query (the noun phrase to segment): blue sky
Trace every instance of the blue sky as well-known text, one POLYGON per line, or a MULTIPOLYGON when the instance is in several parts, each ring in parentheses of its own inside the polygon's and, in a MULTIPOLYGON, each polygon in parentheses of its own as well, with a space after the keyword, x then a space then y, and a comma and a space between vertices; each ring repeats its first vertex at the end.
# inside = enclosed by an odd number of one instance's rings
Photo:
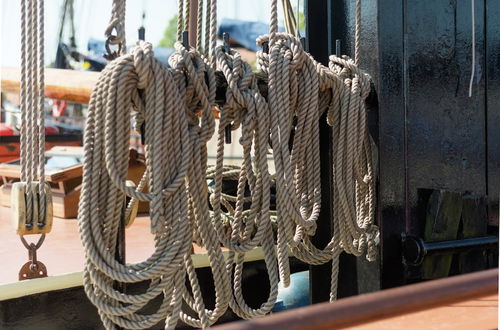
MULTIPOLYGON (((141 25, 143 8, 146 12, 145 26, 146 30, 146 39, 155 44, 161 39, 168 20, 177 13, 177 0, 128 0, 126 15, 126 35, 128 45, 137 39, 137 28, 141 25)), ((86 50, 88 38, 104 39, 104 31, 110 16, 111 0, 75 0, 75 14, 76 36, 78 47, 82 51, 86 50)), ((20 66, 20 0, 1 0, 1 42, 0 46, 1 52, 0 65, 15 66, 20 66)), ((219 19, 226 17, 252 21, 268 22, 270 2, 269 0, 218 0, 218 15, 219 19)), ((54 61, 57 42, 57 37, 63 0, 45 0, 45 34, 46 64, 54 61)))

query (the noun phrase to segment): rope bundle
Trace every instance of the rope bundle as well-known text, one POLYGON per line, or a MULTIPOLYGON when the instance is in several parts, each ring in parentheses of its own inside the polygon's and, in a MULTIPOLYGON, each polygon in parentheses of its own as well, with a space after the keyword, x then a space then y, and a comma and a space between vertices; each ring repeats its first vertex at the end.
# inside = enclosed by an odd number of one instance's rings
POLYGON ((36 226, 36 232, 45 233, 50 226, 45 227, 47 219, 47 207, 50 202, 50 188, 45 181, 45 127, 44 82, 44 0, 22 0, 21 5, 21 88, 20 96, 21 102, 20 106, 21 112, 20 144, 21 168, 21 182, 25 183, 26 213, 25 234, 33 233, 33 230, 36 226))
MULTIPOLYGON (((272 0, 271 34, 258 38, 258 45, 269 42, 269 53, 258 52, 258 62, 262 72, 268 76, 268 98, 260 95, 256 76, 237 52, 215 46, 215 0, 206 0, 206 6, 209 41, 204 43, 203 54, 177 43, 175 52, 169 60, 172 69, 167 69, 154 59, 150 43, 139 42, 131 54, 120 56, 105 68, 91 98, 85 134, 85 158, 83 184, 79 208, 80 232, 87 258, 84 275, 84 289, 109 330, 117 326, 134 329, 150 327, 166 318, 166 328, 173 328, 179 319, 194 327, 210 327, 229 307, 241 318, 252 318, 268 314, 276 301, 280 280, 286 287, 290 282, 289 253, 308 264, 321 264, 332 261, 331 300, 336 298, 339 254, 344 251, 358 256, 366 252, 369 260, 376 258, 377 227, 373 224, 375 175, 372 165, 372 150, 366 122, 365 100, 370 90, 369 78, 348 58, 331 57, 329 68, 321 65, 305 52, 297 38, 277 31, 277 0, 272 0), (115 260, 115 249, 120 222, 137 200, 150 202, 151 230, 155 237, 155 251, 146 261, 125 265, 115 260), (333 214, 334 235, 325 249, 317 249, 311 242, 321 208, 321 188, 318 122, 325 111, 333 132, 334 160, 333 164, 335 204, 333 214), (269 296, 259 308, 252 308, 244 300, 242 290, 243 261, 246 253, 258 246, 262 246, 270 284, 269 296), (126 186, 130 110, 135 110, 138 124, 145 127, 146 172, 136 190, 126 186), (207 250, 214 281, 216 302, 213 310, 206 310, 190 254, 192 240, 207 250), (215 124, 211 111, 215 101, 215 66, 227 79, 226 104, 220 107, 216 165, 207 171, 207 142, 214 132, 215 124), (243 161, 240 168, 223 164, 225 128, 229 125, 234 129, 240 127, 243 161), (141 294, 126 294, 117 289, 117 284, 148 281, 149 287, 141 294), (224 194, 222 188, 225 177, 238 180, 235 197, 224 194), (155 297, 161 297, 161 303, 153 314, 145 315, 142 308, 155 297), (271 182, 276 187, 276 210, 271 210, 271 182), (276 174, 270 173, 267 157, 271 147, 276 174), (185 313, 180 308, 183 301, 196 313, 196 318, 185 313), (208 197, 207 177, 214 181, 208 197), (221 247, 228 249, 228 258, 224 260, 221 247), (133 198, 127 210, 125 196, 133 198), (147 182, 149 193, 141 192, 147 182)), ((187 26, 189 2, 179 1, 179 32, 187 26)), ((198 26, 203 23, 199 11, 198 26)))

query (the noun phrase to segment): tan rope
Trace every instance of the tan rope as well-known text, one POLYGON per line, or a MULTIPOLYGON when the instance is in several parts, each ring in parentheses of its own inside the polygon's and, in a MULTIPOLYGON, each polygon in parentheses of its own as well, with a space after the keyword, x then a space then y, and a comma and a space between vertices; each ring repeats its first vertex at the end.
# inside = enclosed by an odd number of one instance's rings
POLYGON ((356 0, 355 7, 355 49, 354 62, 356 65, 360 65, 360 59, 361 53, 360 55, 361 49, 360 51, 361 41, 361 22, 362 18, 361 13, 362 7, 361 0, 356 0))
POLYGON ((296 19, 295 14, 293 8, 293 7, 290 2, 290 0, 281 0, 282 5, 284 14, 284 19, 286 32, 296 37, 300 38, 300 34, 297 20, 299 16, 299 6, 297 6, 297 17, 296 19))
POLYGON ((44 170, 45 162, 45 128, 44 79, 44 0, 22 0, 21 5, 21 89, 20 95, 21 103, 21 127, 20 131, 21 153, 21 181, 26 183, 26 223, 27 233, 34 226, 41 228, 45 227, 47 199, 47 187, 44 170), (32 189, 31 182, 38 181, 36 188, 32 189))
POLYGON ((203 73, 213 77, 213 71, 205 64, 194 50, 188 51, 179 43, 175 44, 177 51, 169 61, 173 69, 167 69, 153 57, 150 44, 141 42, 130 55, 122 56, 106 66, 96 87, 92 94, 85 134, 85 158, 83 184, 79 208, 80 232, 86 253, 85 284, 86 293, 99 310, 104 324, 111 329, 113 324, 128 328, 142 328, 150 326, 167 317, 169 326, 174 326, 179 316, 180 297, 184 294, 184 277, 187 269, 192 269, 186 263, 186 257, 190 255, 193 226, 201 235, 201 240, 210 256, 218 298, 215 310, 207 315, 200 327, 212 324, 228 308, 225 296, 227 284, 222 253, 217 244, 216 234, 209 222, 209 216, 204 180, 204 169, 206 165, 206 143, 213 130, 213 119, 210 106, 215 96, 215 85, 204 86, 203 73), (155 252, 148 260, 132 265, 123 265, 114 260, 114 247, 125 194, 139 200, 150 201, 151 229, 155 236, 155 252), (146 159, 149 193, 140 192, 125 186, 128 161, 128 126, 132 105, 143 114, 146 127, 146 159), (117 292, 112 286, 114 281, 129 283, 150 280, 151 284, 147 291, 138 295, 129 295, 117 292), (154 314, 145 316, 136 312, 157 295, 163 295, 163 303, 154 314), (188 75, 190 83, 185 87, 184 74, 188 75), (199 124, 197 114, 200 110, 203 114, 199 124), (180 283, 171 289, 172 283, 180 283))
POLYGON ((111 13, 112 12, 111 18, 105 31, 105 35, 108 39, 110 44, 115 45, 119 45, 118 52, 118 57, 126 53, 125 23, 125 16, 126 4, 125 0, 113 0, 111 13), (112 34, 114 30, 116 34, 112 34))
MULTIPOLYGON (((348 58, 331 57, 329 68, 320 64, 304 51, 298 39, 292 35, 277 32, 277 0, 271 2, 272 9, 270 35, 258 37, 258 45, 269 42, 269 54, 258 52, 258 62, 262 72, 268 76, 268 99, 260 95, 256 76, 237 52, 215 47, 216 0, 206 0, 210 30, 205 30, 211 37, 203 49, 211 59, 204 57, 194 48, 188 49, 178 42, 170 61, 171 69, 167 69, 154 59, 150 44, 140 41, 131 54, 120 57, 106 67, 92 95, 85 133, 85 158, 83 184, 79 208, 80 233, 87 258, 84 275, 85 291, 98 310, 106 328, 122 327, 136 329, 149 327, 166 318, 166 328, 173 328, 179 319, 194 327, 210 327, 229 307, 241 318, 252 318, 268 314, 276 301, 279 281, 286 287, 290 282, 289 250, 297 258, 310 264, 332 263, 331 300, 336 299, 339 254, 344 251, 358 256, 365 253, 369 260, 375 259, 378 230, 373 223, 375 202, 371 144, 367 129, 365 101, 370 89, 369 78, 348 58), (146 261, 124 266, 115 260, 114 249, 126 196, 150 203, 151 230, 155 237, 155 251, 146 261), (333 132, 334 157, 333 162, 334 184, 333 237, 325 249, 318 249, 311 242, 321 207, 321 187, 318 122, 325 111, 333 132), (262 247, 270 285, 269 297, 257 308, 250 307, 244 298, 242 290, 243 259, 246 253, 258 246, 262 247), (135 190, 125 185, 128 163, 128 127, 132 108, 138 113, 137 117, 145 126, 146 172, 135 190), (207 250, 214 280, 216 302, 213 310, 206 309, 190 255, 192 239, 207 250), (211 58, 227 80, 226 103, 220 109, 216 165, 207 171, 207 142, 213 134, 215 124, 211 113, 215 98, 215 73, 211 58), (224 165, 224 129, 230 124, 233 129, 242 128, 239 143, 243 151, 243 163, 238 167, 224 165), (141 294, 126 294, 115 289, 117 283, 133 283, 150 280, 149 288, 141 294), (163 301, 153 314, 145 315, 138 311, 158 295, 163 301), (227 177, 238 182, 235 196, 223 194, 222 183, 227 177), (271 181, 276 185, 276 211, 270 209, 271 181), (270 143, 276 174, 270 175, 267 156, 270 143), (211 212, 206 202, 208 195, 207 178, 215 181, 210 193, 211 212), (197 316, 191 316, 180 310, 183 300, 197 316), (221 246, 229 250, 229 257, 224 261, 221 246), (290 148, 292 124, 295 120, 293 144, 290 148), (147 182, 149 193, 141 192, 147 182), (190 283, 191 291, 185 285, 186 278, 190 283)), ((189 11, 189 2, 179 1, 179 29, 185 29, 185 13, 189 11)))

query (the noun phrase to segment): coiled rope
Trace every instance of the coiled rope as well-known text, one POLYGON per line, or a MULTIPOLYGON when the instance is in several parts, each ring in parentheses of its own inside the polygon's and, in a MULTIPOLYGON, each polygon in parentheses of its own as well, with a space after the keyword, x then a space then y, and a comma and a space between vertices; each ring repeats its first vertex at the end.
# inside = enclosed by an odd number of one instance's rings
MULTIPOLYGON (((154 59, 150 44, 140 41, 131 53, 117 58, 104 69, 91 97, 85 133, 85 157, 83 183, 79 209, 80 232, 86 255, 84 278, 85 291, 98 310, 106 328, 122 327, 136 330, 149 327, 166 318, 166 328, 173 328, 179 320, 196 327, 206 327, 214 323, 229 307, 241 318, 251 318, 268 314, 276 301, 279 280, 287 287, 290 281, 289 251, 299 259, 310 264, 320 264, 332 261, 331 301, 336 298, 339 254, 343 251, 373 260, 376 256, 377 228, 374 224, 374 173, 370 138, 367 131, 365 100, 370 90, 369 78, 347 57, 330 57, 329 68, 320 64, 304 51, 298 39, 291 35, 277 32, 277 0, 271 2, 271 34, 259 37, 258 44, 269 43, 269 53, 257 53, 260 68, 268 77, 268 98, 260 95, 256 75, 236 51, 215 47, 216 0, 207 0, 205 4, 209 14, 204 23, 210 22, 210 40, 201 46, 204 54, 176 43, 176 51, 169 61, 171 68, 167 69, 154 59), (135 264, 124 265, 115 260, 115 248, 120 219, 125 215, 125 196, 150 203, 151 230, 155 237, 155 251, 146 261, 135 264), (334 186, 333 237, 325 249, 318 249, 311 242, 321 207, 321 189, 318 122, 324 112, 333 129, 334 161, 334 186), (262 246, 270 284, 269 296, 258 308, 251 308, 243 298, 242 287, 243 260, 246 253, 257 246, 262 246), (136 190, 126 186, 129 124, 132 109, 137 113, 138 125, 145 123, 146 172, 136 190), (192 240, 207 250, 214 281, 216 302, 213 310, 206 310, 190 254, 192 240), (207 142, 213 134, 215 126, 211 111, 215 101, 215 64, 227 81, 226 102, 220 109, 216 165, 207 172, 207 142), (243 162, 239 168, 224 165, 224 130, 230 123, 233 130, 241 126, 240 144, 243 150, 243 162), (142 294, 128 294, 116 289, 120 283, 136 283, 148 280, 150 287, 142 294), (238 180, 236 196, 230 196, 221 192, 224 178, 238 180), (153 314, 145 315, 141 309, 155 297, 161 297, 161 303, 153 314), (276 173, 270 174, 267 157, 270 144, 276 173), (276 186, 276 210, 271 210, 271 181, 276 186), (196 313, 196 318, 180 311, 183 300, 196 313), (207 177, 214 181, 208 205, 207 177), (224 261, 221 246, 229 250, 229 257, 224 261), (150 188, 148 193, 141 192, 146 182, 150 188), (192 289, 186 288, 186 277, 192 289)), ((179 2, 179 33, 188 26, 189 0, 179 2)))

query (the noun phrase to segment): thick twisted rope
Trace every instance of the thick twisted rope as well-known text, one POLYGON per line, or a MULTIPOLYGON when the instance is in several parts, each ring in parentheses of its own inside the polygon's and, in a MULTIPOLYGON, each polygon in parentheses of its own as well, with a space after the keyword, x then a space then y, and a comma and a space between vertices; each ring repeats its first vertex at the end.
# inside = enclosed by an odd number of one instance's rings
POLYGON ((356 0, 355 5, 355 37, 354 62, 356 65, 360 65, 361 49, 360 50, 361 44, 361 33, 362 7, 361 0, 356 0))
MULTIPOLYGON (((202 48, 209 58, 212 51, 217 67, 227 80, 226 104, 220 108, 216 165, 207 172, 207 156, 206 143, 215 129, 211 112, 215 97, 215 75, 207 57, 178 43, 170 61, 171 69, 164 68, 153 58, 150 44, 140 42, 131 54, 120 57, 106 67, 92 95, 85 135, 85 154, 84 177, 79 213, 80 231, 87 258, 84 276, 86 293, 99 310, 103 322, 108 329, 118 326, 135 329, 149 327, 166 318, 166 328, 173 328, 179 319, 193 327, 206 327, 214 323, 229 307, 243 319, 266 315, 275 304, 279 280, 287 287, 290 280, 289 253, 310 264, 332 263, 331 300, 336 299, 339 254, 344 251, 358 256, 365 253, 369 260, 375 259, 378 230, 374 223, 374 183, 371 144, 367 129, 365 100, 369 92, 369 78, 348 58, 330 57, 330 68, 321 65, 305 52, 296 37, 277 32, 277 1, 273 0, 270 34, 259 38, 257 44, 270 43, 269 53, 258 52, 258 64, 269 79, 267 100, 259 92, 256 76, 236 52, 213 47, 213 39, 202 48), (119 264, 113 256, 120 218, 123 212, 125 196, 150 203, 151 229, 155 236, 155 252, 145 261, 130 265, 119 264), (311 244, 321 206, 321 182, 319 164, 319 119, 325 112, 333 131, 334 158, 333 163, 334 183, 333 238, 323 250, 311 244), (265 302, 258 308, 251 308, 243 298, 242 285, 243 260, 246 253, 257 246, 262 246, 271 289, 265 302), (132 108, 145 126, 146 173, 135 190, 125 185, 128 160, 128 125, 132 108), (206 309, 190 255, 192 239, 207 250, 215 283, 216 303, 213 310, 206 309), (236 168, 224 165, 224 128, 230 124, 233 129, 241 128, 242 165, 236 168), (149 288, 141 294, 125 294, 116 289, 116 283, 131 283, 149 280, 149 288), (150 300, 159 295, 163 301, 152 315, 138 313, 150 300), (222 183, 227 177, 238 182, 235 197, 222 192, 222 183), (271 210, 271 180, 276 183, 276 210, 271 210), (270 175, 267 157, 270 144, 276 174, 270 175), (193 317, 180 310, 183 300, 197 316, 193 317), (206 202, 208 196, 207 177, 214 183, 210 190, 210 211, 206 202), (220 247, 229 249, 229 257, 224 261, 220 247), (141 192, 147 182, 149 193, 141 192), (191 291, 184 285, 187 279, 190 283, 191 291)), ((180 0, 179 31, 186 28, 189 4, 180 0)), ((215 25, 215 0, 208 0, 204 3, 211 8, 210 29, 215 25)))
POLYGON ((117 326, 135 329, 150 327, 166 317, 168 327, 174 327, 179 317, 189 324, 202 327, 212 324, 227 310, 229 286, 224 261, 215 230, 211 224, 206 199, 207 194, 204 174, 206 170, 206 143, 213 133, 214 125, 211 109, 215 96, 215 79, 213 71, 194 49, 189 51, 179 43, 175 44, 177 51, 170 59, 171 69, 167 69, 153 57, 150 43, 140 42, 131 54, 120 57, 106 66, 92 94, 85 132, 85 158, 83 182, 79 208, 80 233, 87 258, 85 270, 85 290, 90 299, 98 308, 102 319, 107 328, 117 326), (155 251, 146 261, 124 266, 114 259, 114 249, 125 196, 150 203, 151 229, 155 237, 155 251), (146 158, 148 193, 141 192, 142 186, 135 190, 125 185, 128 163, 128 134, 131 109, 141 112, 145 123, 146 158), (206 311, 200 295, 190 257, 192 232, 200 233, 199 241, 208 250, 217 294, 216 305, 214 311, 206 311), (199 321, 179 312, 182 297, 187 295, 184 280, 187 274, 194 292, 193 309, 201 314, 199 321), (149 280, 149 288, 143 293, 136 295, 123 294, 114 288, 114 283, 133 283, 149 280), (137 313, 146 303, 158 296, 162 296, 162 303, 154 314, 144 315, 137 313), (209 77, 206 85, 204 75, 209 77), (201 112, 201 122, 197 117, 201 112))
POLYGON ((110 44, 115 45, 119 45, 117 55, 120 56, 126 53, 125 23, 126 0, 113 0, 111 13, 112 12, 111 18, 105 31, 105 35, 110 44))
POLYGON ((20 95, 21 101, 21 127, 20 131, 21 153, 21 181, 26 183, 26 228, 29 232, 35 225, 42 229, 45 225, 48 187, 45 181, 45 157, 44 153, 45 147, 45 133, 44 64, 44 0, 22 0, 21 5, 21 89, 20 95), (38 182, 34 190, 31 184, 34 180, 38 182))

